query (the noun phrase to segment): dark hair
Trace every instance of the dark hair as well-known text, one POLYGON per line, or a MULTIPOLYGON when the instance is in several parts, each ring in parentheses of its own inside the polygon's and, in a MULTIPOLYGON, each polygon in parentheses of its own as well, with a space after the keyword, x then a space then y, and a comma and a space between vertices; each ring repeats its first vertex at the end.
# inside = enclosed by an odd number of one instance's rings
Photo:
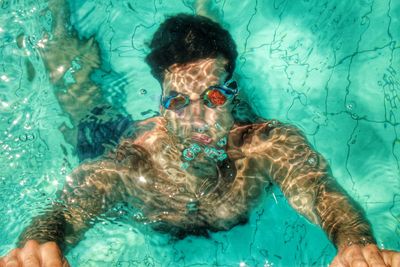
POLYGON ((215 58, 222 55, 228 62, 225 67, 228 74, 227 80, 231 79, 235 66, 235 61, 237 57, 236 45, 228 31, 224 29, 217 23, 204 16, 183 14, 177 14, 165 20, 158 28, 153 37, 149 46, 151 51, 146 57, 146 62, 151 68, 152 74, 161 84, 164 78, 164 70, 176 63, 180 64, 189 63, 200 59, 211 58, 215 58))

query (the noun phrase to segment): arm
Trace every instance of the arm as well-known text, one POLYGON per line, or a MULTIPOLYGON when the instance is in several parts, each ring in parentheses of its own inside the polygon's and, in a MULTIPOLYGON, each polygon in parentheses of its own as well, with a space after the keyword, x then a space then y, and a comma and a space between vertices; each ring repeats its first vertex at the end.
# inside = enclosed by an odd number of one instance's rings
POLYGON ((302 133, 295 127, 281 124, 275 121, 260 125, 256 132, 256 136, 258 141, 256 154, 261 158, 268 174, 282 190, 292 207, 312 222, 320 225, 337 248, 338 255, 333 262, 334 266, 346 266, 358 262, 373 264, 395 263, 395 255, 399 256, 399 253, 378 249, 369 223, 365 217, 360 206, 351 199, 330 174, 329 167, 326 161, 321 155, 314 151, 302 133))
POLYGON ((300 131, 296 127, 285 125, 281 125, 271 130, 269 136, 269 145, 264 152, 264 157, 269 162, 267 170, 270 177, 278 184, 291 205, 294 208, 312 222, 321 225, 334 245, 338 248, 344 247, 352 243, 359 244, 375 243, 370 226, 363 213, 361 208, 353 201, 333 178, 330 173, 329 167, 325 159, 318 153, 314 151, 300 131))
MULTIPOLYGON (((94 70, 99 68, 101 62, 99 45, 93 37, 86 39, 79 38, 77 32, 70 26, 70 15, 69 6, 66 0, 49 1, 47 10, 52 19, 51 29, 44 29, 43 38, 36 43, 36 48, 42 59, 54 89, 54 93, 59 103, 62 110, 68 115, 72 125, 62 125, 61 130, 65 137, 67 142, 76 146, 77 141, 77 126, 95 107, 104 106, 111 106, 105 98, 104 98, 100 89, 90 78, 94 70)), ((22 49, 26 49, 26 46, 29 42, 24 35, 20 35, 17 39, 18 46, 22 49)), ((112 112, 108 109, 107 117, 112 117, 117 113, 114 109, 112 112)), ((47 15, 45 11, 42 15, 47 15)))
POLYGON ((56 242, 63 250, 66 245, 74 245, 81 239, 83 234, 90 226, 89 222, 97 216, 105 212, 113 206, 113 204, 121 200, 125 190, 123 184, 120 174, 126 172, 126 168, 119 166, 110 160, 103 160, 101 161, 84 164, 75 170, 67 179, 59 198, 52 208, 43 215, 36 217, 20 236, 19 246, 23 246, 27 240, 35 240, 41 243, 52 241, 56 242))
POLYGON ((140 147, 132 144, 130 140, 124 140, 116 151, 103 160, 84 164, 79 167, 68 177, 58 200, 51 209, 44 214, 33 219, 30 225, 24 230, 19 239, 19 248, 15 249, 2 259, 0 256, 0 265, 13 262, 19 262, 24 266, 32 266, 37 262, 55 263, 48 266, 61 266, 61 261, 66 262, 62 257, 62 251, 78 243, 87 229, 91 226, 90 221, 101 214, 109 210, 116 202, 123 201, 126 195, 137 196, 138 188, 135 183, 139 173, 149 172, 151 165, 148 160, 149 154, 140 147))
POLYGON ((50 75, 50 79, 57 89, 56 96, 63 109, 70 114, 75 123, 84 117, 88 111, 98 105, 107 103, 102 96, 98 86, 90 80, 90 76, 95 69, 99 68, 100 64, 100 50, 98 44, 92 36, 90 39, 79 39, 77 33, 70 24, 70 12, 68 3, 65 1, 50 1, 48 8, 52 15, 53 20, 51 33, 47 34, 47 40, 42 47, 39 47, 39 51, 44 61, 46 68, 50 75), (71 81, 65 81, 64 76, 66 73, 70 74, 71 81))
POLYGON ((84 233, 90 226, 89 222, 97 216, 107 211, 116 203, 124 200, 126 195, 134 196, 138 195, 136 184, 136 180, 140 173, 148 172, 147 169, 151 167, 148 163, 148 155, 146 151, 140 147, 132 144, 130 140, 124 140, 114 153, 110 153, 106 158, 98 161, 86 163, 78 167, 71 175, 67 176, 65 184, 59 199, 52 209, 44 215, 35 218, 31 224, 23 233, 20 237, 20 245, 22 245, 28 240, 34 239, 40 242, 55 241, 62 249, 66 245, 75 245, 81 238, 84 233))
POLYGON ((65 254, 65 245, 73 245, 77 243, 85 231, 89 226, 89 221, 96 216, 105 211, 107 206, 111 205, 113 200, 119 197, 116 191, 110 190, 113 184, 117 183, 117 178, 114 171, 102 170, 95 166, 101 163, 93 163, 80 166, 70 175, 61 193, 60 199, 44 214, 33 219, 29 226, 22 233, 19 238, 18 247, 7 254, 4 258, 0 257, 0 267, 15 264, 15 266, 39 266, 39 262, 45 266, 69 266, 68 262, 63 256, 63 250, 65 254))

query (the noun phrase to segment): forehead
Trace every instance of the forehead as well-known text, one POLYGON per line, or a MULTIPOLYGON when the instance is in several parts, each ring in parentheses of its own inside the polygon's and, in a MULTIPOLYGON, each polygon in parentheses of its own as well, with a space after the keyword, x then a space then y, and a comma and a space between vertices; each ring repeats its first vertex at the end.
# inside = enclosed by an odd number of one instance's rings
POLYGON ((168 94, 170 91, 174 91, 187 94, 194 93, 201 93, 206 88, 212 85, 218 84, 224 81, 227 75, 225 68, 226 60, 222 58, 210 58, 208 59, 203 59, 187 64, 175 64, 171 66, 166 70, 164 78, 163 87, 164 94, 168 94))

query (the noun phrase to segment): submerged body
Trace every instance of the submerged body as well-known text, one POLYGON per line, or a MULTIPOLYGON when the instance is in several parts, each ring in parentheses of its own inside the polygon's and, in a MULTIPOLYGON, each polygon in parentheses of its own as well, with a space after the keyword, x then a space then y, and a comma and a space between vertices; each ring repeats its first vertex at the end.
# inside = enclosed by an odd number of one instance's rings
MULTIPOLYGON (((322 157, 313 152, 302 137, 294 127, 280 124, 275 120, 253 125, 234 126, 229 135, 226 149, 228 158, 220 163, 216 164, 204 158, 194 163, 188 164, 182 156, 183 145, 176 142, 176 138, 168 134, 165 120, 159 117, 142 122, 140 126, 147 129, 145 133, 139 135, 135 140, 124 140, 116 153, 116 159, 121 155, 124 160, 130 153, 133 157, 128 164, 134 165, 137 170, 124 184, 128 195, 140 199, 145 220, 154 224, 157 228, 170 231, 174 229, 186 232, 203 234, 202 230, 227 230, 240 223, 246 222, 252 208, 266 188, 270 186, 275 182, 282 182, 293 168, 301 166, 304 176, 313 177, 326 175, 326 165, 322 157), (281 146, 281 144, 291 142, 290 146, 281 146)), ((303 194, 308 203, 302 203, 305 210, 315 202, 317 195, 313 195, 313 188, 319 185, 310 181, 310 192, 303 194)), ((297 180, 293 180, 286 185, 287 189, 296 187, 297 180)), ((312 211, 307 211, 310 216, 312 211)))
MULTIPOLYGON (((72 244, 80 240, 79 230, 86 228, 86 219, 107 211, 116 203, 123 202, 140 211, 140 216, 132 216, 132 220, 148 223, 156 229, 182 238, 187 234, 206 235, 208 231, 228 230, 238 224, 245 223, 252 209, 257 203, 263 193, 274 183, 285 184, 284 194, 295 188, 304 190, 300 197, 288 198, 292 205, 296 205, 296 199, 301 199, 302 212, 315 222, 319 222, 318 215, 314 209, 315 201, 321 201, 321 206, 332 200, 317 194, 316 190, 325 186, 319 181, 327 176, 327 167, 323 158, 312 150, 298 130, 292 126, 282 124, 274 120, 254 125, 234 126, 229 134, 226 150, 229 157, 218 165, 204 157, 188 165, 182 156, 183 145, 176 142, 176 138, 168 133, 165 119, 158 117, 139 123, 139 129, 146 129, 134 139, 124 139, 116 150, 110 153, 103 159, 81 165, 68 177, 62 195, 63 207, 69 210, 64 214, 67 223, 75 230, 67 234, 66 242, 72 244), (291 176, 294 171, 304 179, 308 179, 309 189, 302 189, 302 184, 291 176)), ((24 239, 50 239, 59 240, 57 236, 49 237, 49 233, 38 233, 38 222, 25 234, 24 239)))
POLYGON ((106 212, 117 203, 125 202, 141 212, 132 219, 150 223, 157 229, 182 237, 188 234, 205 234, 209 231, 227 230, 238 224, 245 222, 252 208, 257 202, 265 188, 273 183, 279 186, 293 207, 311 221, 320 224, 337 246, 345 246, 348 242, 365 243, 374 242, 369 225, 356 206, 329 174, 328 166, 322 156, 313 150, 301 132, 296 127, 273 120, 252 124, 235 124, 231 113, 234 107, 233 100, 212 108, 205 106, 201 97, 206 88, 222 82, 227 77, 224 70, 225 58, 200 59, 192 63, 170 66, 164 77, 163 96, 187 97, 187 107, 177 110, 161 107, 162 116, 149 119, 136 124, 134 134, 121 140, 117 148, 94 161, 83 163, 68 177, 60 197, 62 201, 61 206, 57 205, 50 215, 52 221, 63 221, 55 228, 44 232, 37 229, 45 229, 49 221, 49 214, 35 221, 22 236, 22 240, 51 240, 74 245, 89 226, 88 220, 106 212))
MULTIPOLYGON (((302 133, 296 127, 273 120, 260 120, 255 123, 243 123, 235 122, 233 115, 236 104, 225 83, 232 75, 237 55, 236 48, 230 35, 217 24, 205 18, 181 14, 166 20, 155 34, 151 46, 152 51, 146 59, 151 66, 153 75, 162 83, 163 100, 160 106, 161 116, 142 121, 135 126, 134 133, 123 138, 115 149, 92 161, 84 162, 67 177, 60 198, 46 214, 36 217, 20 238, 21 249, 16 249, 0 260, 0 265, 22 262, 26 266, 39 266, 39 262, 57 266, 67 262, 58 248, 79 243, 84 232, 92 225, 91 220, 109 211, 118 203, 127 203, 140 212, 132 220, 149 223, 158 230, 182 237, 188 234, 205 234, 209 231, 227 230, 246 221, 252 208, 258 201, 265 188, 275 184, 281 188, 292 207, 311 221, 320 225, 338 249, 338 255, 332 263, 336 266, 347 266, 353 263, 399 264, 399 253, 377 249, 369 224, 364 217, 360 208, 341 188, 331 176, 326 162, 322 156, 313 150, 302 133)), ((95 60, 83 66, 80 77, 75 84, 59 97, 64 107, 77 120, 83 116, 79 110, 84 106, 89 109, 98 99, 95 85, 86 81, 91 70, 99 62, 95 60), (87 91, 79 88, 85 83, 87 91)), ((65 136, 69 140, 76 140, 76 127, 65 136)), ((57 70, 57 63, 48 63, 50 74, 57 70)), ((59 19, 56 29, 62 29, 64 19, 59 19)), ((56 84, 60 76, 50 75, 56 84)), ((59 55, 50 50, 48 55, 59 55)))
MULTIPOLYGON (((67 184, 67 190, 64 198, 67 204, 79 202, 83 195, 87 194, 88 187, 101 183, 109 203, 126 202, 142 212, 140 220, 151 223, 157 229, 181 236, 187 233, 198 234, 205 234, 207 230, 226 230, 240 223, 246 222, 249 212, 267 186, 274 182, 281 183, 295 166, 302 165, 302 179, 314 176, 314 181, 326 174, 326 166, 321 158, 311 150, 303 136, 292 126, 282 125, 275 120, 256 124, 240 125, 232 125, 234 120, 224 111, 232 108, 227 105, 213 109, 205 107, 198 97, 204 89, 219 82, 223 73, 223 59, 205 59, 195 63, 172 67, 166 76, 164 86, 165 94, 176 92, 190 94, 193 101, 186 109, 177 111, 163 110, 163 116, 153 118, 137 123, 134 136, 123 139, 117 149, 98 161, 84 164, 75 171, 69 179, 75 183, 67 184), (225 156, 218 160, 211 158, 205 151, 218 151, 225 156), (197 155, 188 158, 184 151, 194 146, 198 148, 197 155), (86 180, 76 185, 77 177, 82 177, 86 180), (81 193, 79 198, 73 197, 77 190, 81 193), (308 164, 308 159, 312 159, 312 164, 308 164)), ((315 201, 314 184, 310 182, 311 190, 307 199, 310 208, 315 201)), ((286 182, 285 188, 303 187, 295 178, 286 182)), ((316 217, 304 205, 303 209, 312 217, 316 217)), ((100 207, 95 207, 94 212, 84 208, 86 212, 97 213, 100 207)))
POLYGON ((268 135, 268 122, 256 126, 236 127, 232 130, 227 147, 228 158, 218 164, 204 158, 190 164, 182 158, 183 145, 176 142, 176 138, 168 134, 165 121, 161 118, 154 118, 140 124, 142 128, 152 128, 134 139, 125 139, 116 151, 115 158, 122 158, 121 164, 125 164, 126 158, 129 158, 128 165, 132 165, 135 170, 123 183, 128 197, 123 200, 141 210, 144 216, 141 220, 153 224, 157 229, 179 234, 186 232, 194 234, 204 234, 204 230, 227 230, 239 223, 246 222, 249 212, 266 187, 270 185, 271 180, 261 164, 257 164, 256 154, 249 156, 250 150, 235 142, 243 142, 245 133, 248 138, 257 137, 253 129, 264 128, 264 132, 268 135))

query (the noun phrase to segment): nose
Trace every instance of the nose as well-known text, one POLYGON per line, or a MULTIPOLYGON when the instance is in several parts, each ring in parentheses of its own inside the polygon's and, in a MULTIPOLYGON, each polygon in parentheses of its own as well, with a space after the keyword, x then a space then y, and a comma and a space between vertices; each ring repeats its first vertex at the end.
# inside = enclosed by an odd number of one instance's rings
POLYGON ((191 127, 194 130, 198 132, 204 132, 208 130, 208 125, 206 121, 205 114, 205 107, 202 100, 200 99, 196 99, 198 100, 192 100, 190 105, 189 106, 190 108, 188 109, 191 127))
POLYGON ((196 99, 198 100, 191 100, 191 104, 188 106, 190 107, 189 110, 191 117, 204 119, 205 109, 205 107, 201 99, 196 99))

